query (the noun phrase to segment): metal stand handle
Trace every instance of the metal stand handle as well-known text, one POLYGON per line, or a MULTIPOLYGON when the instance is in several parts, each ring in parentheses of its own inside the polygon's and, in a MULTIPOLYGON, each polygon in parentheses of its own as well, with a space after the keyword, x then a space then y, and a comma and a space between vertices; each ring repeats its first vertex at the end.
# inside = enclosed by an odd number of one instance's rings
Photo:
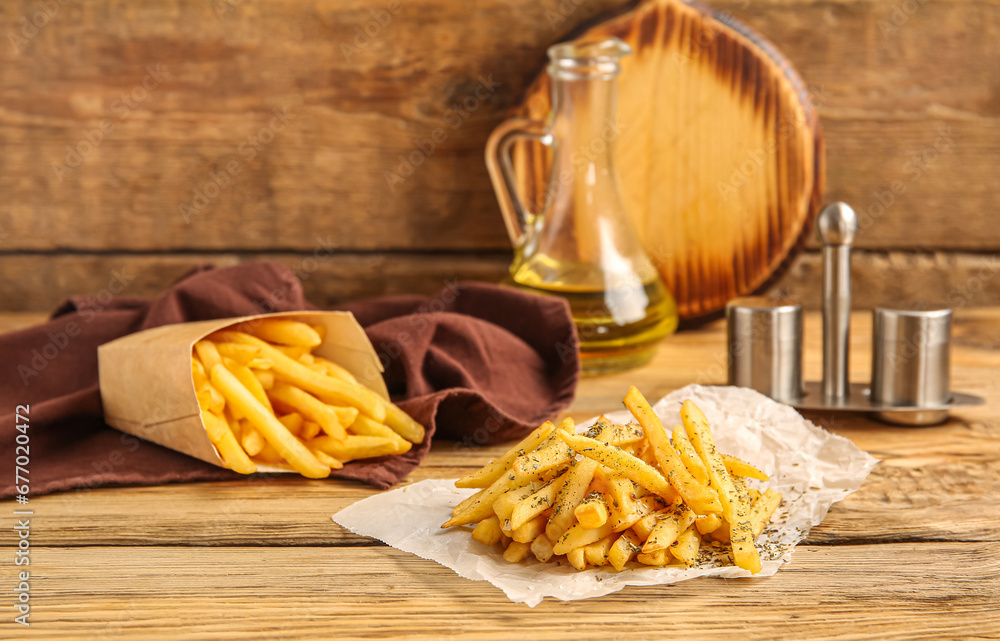
POLYGON ((823 358, 822 394, 825 403, 836 405, 849 397, 848 362, 851 306, 851 283, 850 264, 851 246, 858 227, 857 217, 853 209, 844 202, 836 202, 823 209, 817 220, 818 233, 823 244, 823 358))

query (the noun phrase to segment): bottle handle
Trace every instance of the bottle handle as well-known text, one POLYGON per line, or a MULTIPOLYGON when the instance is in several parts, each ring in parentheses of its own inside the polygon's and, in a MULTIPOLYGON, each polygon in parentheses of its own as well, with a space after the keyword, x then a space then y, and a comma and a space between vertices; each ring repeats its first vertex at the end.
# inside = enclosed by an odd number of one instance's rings
POLYGON ((519 118, 512 118, 501 123, 489 136, 486 147, 486 163, 510 239, 515 249, 522 243, 526 228, 534 222, 538 214, 527 211, 520 196, 517 192, 515 175, 510 152, 514 142, 520 139, 535 140, 547 146, 553 146, 553 137, 544 121, 519 118))

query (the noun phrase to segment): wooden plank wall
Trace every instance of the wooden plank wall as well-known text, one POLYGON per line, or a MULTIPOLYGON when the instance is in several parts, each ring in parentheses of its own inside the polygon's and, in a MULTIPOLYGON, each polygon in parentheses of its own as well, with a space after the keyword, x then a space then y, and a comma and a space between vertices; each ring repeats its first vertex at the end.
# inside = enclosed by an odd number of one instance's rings
MULTIPOLYGON (((149 296, 195 265, 210 262, 225 265, 260 257, 283 261, 304 275, 307 293, 320 305, 370 294, 434 290, 451 278, 501 279, 511 255, 482 159, 486 137, 540 67, 546 46, 621 0, 17 0, 0 7, 0 284, 0 311, 49 310, 69 294, 100 295, 114 280, 126 281, 122 295, 149 296)), ((1000 202, 996 165, 1000 144, 1000 0, 718 0, 712 4, 765 34, 794 62, 816 98, 827 138, 828 198, 852 202, 862 217, 854 296, 859 307, 906 297, 937 297, 959 306, 1000 303, 1000 229, 994 209, 1000 202)), ((818 305, 818 255, 814 244, 775 286, 818 305)))

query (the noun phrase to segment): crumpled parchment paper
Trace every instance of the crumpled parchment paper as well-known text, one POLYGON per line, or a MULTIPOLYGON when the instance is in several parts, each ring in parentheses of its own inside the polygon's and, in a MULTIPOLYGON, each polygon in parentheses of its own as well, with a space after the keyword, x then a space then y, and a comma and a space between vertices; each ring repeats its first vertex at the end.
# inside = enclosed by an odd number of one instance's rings
MULTIPOLYGON (((794 546, 807 536, 811 527, 820 523, 832 505, 858 489, 877 461, 845 438, 831 434, 803 418, 796 410, 746 388, 690 386, 674 391, 653 406, 668 430, 680 422, 679 411, 683 400, 692 399, 706 414, 720 452, 738 456, 770 475, 769 482, 750 481, 750 485, 763 489, 769 487, 783 493, 783 501, 757 542, 763 565, 758 577, 771 576, 790 559, 794 546)), ((362 500, 333 515, 332 520, 356 534, 374 537, 397 549, 440 563, 467 579, 487 581, 504 591, 509 599, 534 607, 547 596, 566 601, 606 595, 630 585, 668 584, 702 576, 733 577, 751 576, 747 570, 713 561, 690 569, 645 567, 632 562, 621 574, 609 566, 577 571, 567 564, 539 563, 532 556, 517 565, 502 560, 499 546, 489 548, 471 539, 471 526, 441 530, 440 525, 450 517, 453 506, 477 490, 455 488, 453 480, 427 480, 362 500)), ((632 420, 627 410, 606 414, 615 424, 632 420)), ((579 433, 591 425, 596 418, 576 426, 579 433)))

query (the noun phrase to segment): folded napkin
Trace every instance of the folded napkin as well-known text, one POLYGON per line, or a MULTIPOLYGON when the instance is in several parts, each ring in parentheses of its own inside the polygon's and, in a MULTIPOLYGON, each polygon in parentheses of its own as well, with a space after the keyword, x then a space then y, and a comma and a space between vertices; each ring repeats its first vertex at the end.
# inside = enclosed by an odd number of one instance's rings
MULTIPOLYGON (((103 424, 98 379, 97 347, 120 336, 161 325, 263 313, 316 309, 303 296, 300 282, 289 269, 279 264, 258 262, 222 269, 204 267, 193 270, 152 301, 120 298, 104 303, 92 298, 74 297, 59 307, 45 324, 0 336, 0 350, 5 362, 0 371, 0 445, 4 483, 0 497, 14 496, 14 450, 17 405, 29 405, 30 465, 30 494, 35 495, 74 488, 114 484, 152 484, 240 478, 237 474, 118 431, 103 424)), ((573 397, 579 374, 577 339, 567 303, 557 298, 534 296, 496 285, 455 281, 431 297, 410 295, 375 298, 339 307, 354 314, 366 331, 385 369, 385 380, 395 403, 427 428, 427 439, 404 455, 351 462, 331 476, 361 480, 385 489, 404 478, 426 456, 433 434, 458 441, 457 447, 485 445, 517 438, 567 407, 573 397)))

